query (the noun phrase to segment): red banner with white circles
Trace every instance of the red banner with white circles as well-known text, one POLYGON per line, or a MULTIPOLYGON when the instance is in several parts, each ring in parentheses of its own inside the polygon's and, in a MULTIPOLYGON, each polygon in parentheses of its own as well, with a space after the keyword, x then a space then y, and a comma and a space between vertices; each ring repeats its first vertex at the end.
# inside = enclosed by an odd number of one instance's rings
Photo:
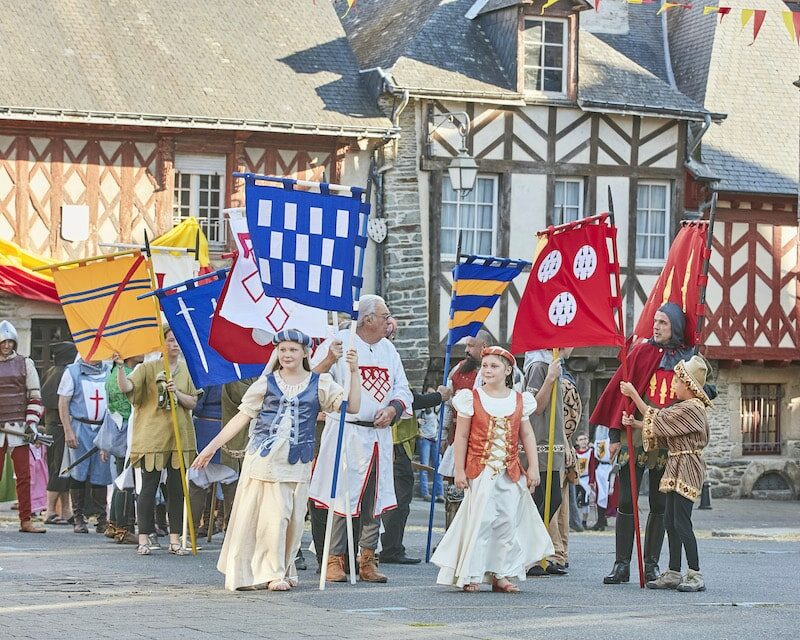
POLYGON ((550 228, 539 234, 539 243, 529 278, 517 311, 512 338, 512 352, 522 353, 532 350, 571 347, 604 346, 623 346, 624 340, 614 319, 621 300, 617 288, 619 268, 616 258, 616 228, 609 224, 607 213, 558 227, 550 228))

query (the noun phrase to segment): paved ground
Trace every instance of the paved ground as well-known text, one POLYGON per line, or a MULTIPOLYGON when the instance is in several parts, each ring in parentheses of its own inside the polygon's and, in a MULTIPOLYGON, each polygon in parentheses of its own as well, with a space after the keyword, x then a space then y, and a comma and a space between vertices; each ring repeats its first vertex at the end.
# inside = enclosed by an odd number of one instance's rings
MULTIPOLYGON (((639 590, 636 585, 604 586, 600 583, 613 562, 613 532, 572 534, 570 576, 532 579, 522 585, 523 594, 466 594, 435 585, 436 567, 424 564, 411 567, 383 566, 390 579, 388 585, 336 584, 321 592, 317 589, 314 559, 301 575, 301 587, 290 593, 232 593, 222 590, 222 580, 215 567, 220 542, 209 544, 195 557, 174 557, 160 551, 149 557, 137 557, 131 546, 119 546, 96 534, 76 535, 67 527, 52 527, 45 536, 19 534, 7 504, 0 507, 0 638, 44 638, 84 636, 178 640, 185 638, 335 638, 471 639, 600 637, 615 638, 691 637, 696 639, 751 638, 797 638, 796 626, 800 611, 800 503, 715 500, 711 511, 695 511, 701 560, 709 591, 697 595, 639 590)), ((406 543, 415 554, 424 552, 426 512, 423 503, 415 501, 406 543)))

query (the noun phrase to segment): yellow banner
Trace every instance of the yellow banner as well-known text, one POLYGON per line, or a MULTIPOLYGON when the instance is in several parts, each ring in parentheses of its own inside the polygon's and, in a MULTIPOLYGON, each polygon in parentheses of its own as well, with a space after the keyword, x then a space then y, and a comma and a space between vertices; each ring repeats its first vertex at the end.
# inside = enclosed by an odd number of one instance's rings
POLYGON ((137 300, 139 295, 152 291, 150 276, 144 256, 138 252, 118 257, 110 256, 106 259, 52 270, 57 291, 76 346, 82 358, 87 361, 109 359, 116 352, 123 358, 139 355, 160 349, 160 323, 153 297, 137 300))
POLYGON ((169 231, 155 239, 150 243, 154 246, 184 248, 189 249, 193 251, 199 244, 199 252, 197 259, 201 267, 206 267, 210 264, 208 245, 208 241, 199 224, 196 218, 191 217, 184 220, 169 231))

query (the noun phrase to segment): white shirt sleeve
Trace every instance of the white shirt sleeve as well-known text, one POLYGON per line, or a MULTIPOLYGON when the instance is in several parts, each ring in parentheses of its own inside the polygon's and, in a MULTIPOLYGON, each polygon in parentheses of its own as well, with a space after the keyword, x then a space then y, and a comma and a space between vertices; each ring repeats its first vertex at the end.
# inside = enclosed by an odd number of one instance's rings
POLYGON ((538 406, 535 397, 531 393, 526 391, 522 393, 523 404, 522 413, 524 417, 528 417, 533 414, 536 410, 538 406))
POLYGON ((246 414, 252 419, 256 418, 259 414, 262 407, 267 388, 267 376, 262 374, 247 390, 243 396, 238 410, 246 414))
POLYGON ((62 376, 59 386, 57 390, 57 394, 61 396, 66 396, 70 397, 74 395, 74 382, 72 377, 67 369, 65 369, 62 376))
POLYGON ((471 417, 474 415, 473 398, 473 392, 469 389, 462 389, 453 398, 452 403, 458 415, 464 417, 471 417))

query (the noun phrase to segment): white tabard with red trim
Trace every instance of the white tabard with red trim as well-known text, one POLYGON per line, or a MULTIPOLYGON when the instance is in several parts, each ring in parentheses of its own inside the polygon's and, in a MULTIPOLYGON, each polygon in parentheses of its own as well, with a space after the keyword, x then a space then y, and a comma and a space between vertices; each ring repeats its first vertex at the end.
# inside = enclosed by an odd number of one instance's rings
MULTIPOLYGON (((350 498, 350 512, 356 517, 360 512, 360 500, 373 458, 377 464, 377 496, 375 502, 375 516, 396 506, 393 473, 393 445, 391 428, 376 428, 351 424, 356 421, 372 423, 376 413, 395 399, 404 405, 403 417, 410 417, 413 399, 398 352, 388 338, 370 346, 356 335, 354 345, 357 351, 361 378, 361 405, 358 415, 347 414, 344 435, 350 498)), ((325 508, 329 506, 339 424, 339 414, 327 414, 318 457, 312 476, 308 495, 315 503, 325 508)), ((335 513, 345 515, 343 463, 338 478, 335 513)), ((343 357, 330 371, 336 381, 343 384, 346 363, 343 357)), ((327 355, 331 339, 317 348, 312 363, 312 367, 327 355)), ((334 338, 341 340, 346 350, 349 340, 349 330, 343 330, 334 338)))

